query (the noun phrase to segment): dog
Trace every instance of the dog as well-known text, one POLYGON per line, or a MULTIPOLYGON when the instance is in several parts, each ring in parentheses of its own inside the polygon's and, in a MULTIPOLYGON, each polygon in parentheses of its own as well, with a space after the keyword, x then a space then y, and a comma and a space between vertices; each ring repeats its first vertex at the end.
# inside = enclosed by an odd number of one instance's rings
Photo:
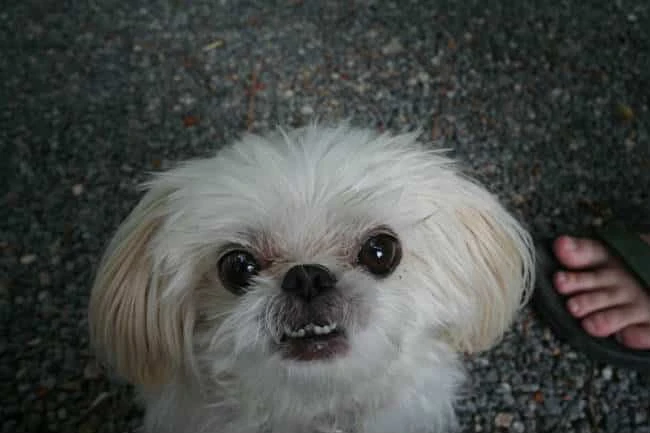
POLYGON ((342 124, 313 124, 290 131, 279 129, 265 135, 247 135, 210 158, 189 161, 156 176, 145 185, 146 194, 118 229, 100 264, 90 298, 89 319, 91 340, 100 360, 137 387, 146 407, 144 430, 150 433, 267 433, 428 433, 448 431, 458 425, 453 411, 464 377, 462 354, 487 350, 500 340, 529 295, 534 279, 534 251, 529 234, 487 189, 464 173, 446 152, 420 142, 418 133, 389 134, 342 124))

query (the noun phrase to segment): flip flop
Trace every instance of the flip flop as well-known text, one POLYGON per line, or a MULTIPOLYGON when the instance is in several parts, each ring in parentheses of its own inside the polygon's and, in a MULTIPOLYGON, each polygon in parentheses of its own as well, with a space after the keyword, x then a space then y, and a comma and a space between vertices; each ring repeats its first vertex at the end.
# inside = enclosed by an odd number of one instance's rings
MULTIPOLYGON (((573 317, 566 308, 567 297, 558 293, 554 287, 553 275, 564 267, 557 261, 553 252, 551 241, 537 243, 538 281, 532 299, 532 306, 542 321, 546 322, 557 337, 565 341, 591 358, 614 366, 646 372, 650 372, 650 350, 631 349, 621 345, 614 337, 600 338, 589 335, 582 327, 580 321, 573 317)), ((620 224, 612 224, 596 231, 593 237, 604 243, 610 251, 618 256, 627 268, 650 293, 650 246, 639 237, 639 231, 630 230, 620 224)))

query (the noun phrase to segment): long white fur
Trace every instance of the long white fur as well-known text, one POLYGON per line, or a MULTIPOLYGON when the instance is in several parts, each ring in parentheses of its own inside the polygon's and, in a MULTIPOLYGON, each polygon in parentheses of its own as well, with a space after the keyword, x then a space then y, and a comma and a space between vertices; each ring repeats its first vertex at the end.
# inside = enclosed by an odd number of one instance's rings
POLYGON ((442 432, 454 427, 453 404, 464 375, 457 354, 488 349, 499 340, 526 298, 533 283, 533 252, 529 235, 486 189, 461 174, 450 158, 419 143, 415 133, 394 136, 342 125, 327 127, 314 124, 302 129, 259 136, 249 135, 208 159, 190 161, 149 181, 147 195, 118 230, 100 266, 89 306, 91 337, 100 357, 139 388, 146 402, 146 432, 272 433, 355 432, 377 433, 442 432), (337 274, 351 301, 361 303, 364 313, 350 318, 348 354, 327 362, 289 362, 270 350, 281 273, 296 263, 322 263, 337 274), (234 243, 256 248, 265 244, 276 254, 275 274, 262 272, 246 295, 238 298, 224 289, 216 276, 216 262, 224 247, 234 243), (403 257, 396 271, 386 279, 376 279, 349 262, 365 233, 379 226, 391 227, 402 243, 403 257))

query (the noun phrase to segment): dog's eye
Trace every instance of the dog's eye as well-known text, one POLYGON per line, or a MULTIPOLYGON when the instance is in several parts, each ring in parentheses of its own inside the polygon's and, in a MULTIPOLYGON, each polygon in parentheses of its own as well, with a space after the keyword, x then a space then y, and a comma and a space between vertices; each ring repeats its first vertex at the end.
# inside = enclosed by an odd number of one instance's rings
POLYGON ((384 277, 389 275, 397 266, 401 259, 401 247, 397 238, 391 234, 385 233, 380 233, 367 239, 360 249, 357 259, 358 263, 363 266, 371 273, 377 276, 384 277))
POLYGON ((218 266, 219 276, 222 282, 227 289, 236 294, 242 294, 250 283, 251 279, 259 273, 260 267, 258 263, 252 254, 248 252, 240 250, 236 250, 225 254, 219 261, 218 266))

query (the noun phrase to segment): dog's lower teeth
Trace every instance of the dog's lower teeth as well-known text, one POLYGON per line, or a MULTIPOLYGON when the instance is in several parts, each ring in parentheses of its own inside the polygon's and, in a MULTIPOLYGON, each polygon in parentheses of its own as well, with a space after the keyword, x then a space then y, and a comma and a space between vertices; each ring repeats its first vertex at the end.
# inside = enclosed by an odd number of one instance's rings
POLYGON ((302 338, 306 336, 315 335, 326 335, 332 332, 337 328, 337 324, 333 323, 328 325, 320 326, 310 323, 299 329, 293 330, 287 327, 284 328, 285 335, 291 338, 302 338))

